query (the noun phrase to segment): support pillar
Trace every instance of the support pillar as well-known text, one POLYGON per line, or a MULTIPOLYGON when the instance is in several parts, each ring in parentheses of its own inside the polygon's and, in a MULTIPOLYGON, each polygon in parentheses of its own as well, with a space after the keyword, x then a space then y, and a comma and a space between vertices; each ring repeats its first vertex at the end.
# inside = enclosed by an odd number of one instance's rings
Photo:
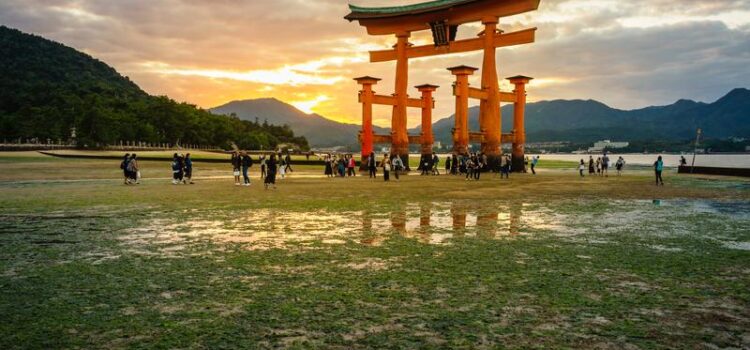
POLYGON ((372 104, 374 93, 372 86, 376 84, 380 79, 366 76, 353 79, 359 84, 363 86, 359 93, 359 101, 362 105, 362 128, 360 136, 361 146, 360 170, 366 168, 367 161, 373 150, 373 137, 374 139, 372 121, 372 104))
POLYGON ((526 94, 525 87, 533 78, 518 75, 513 77, 507 78, 515 87, 513 92, 516 96, 516 100, 514 103, 514 116, 513 133, 514 137, 512 145, 512 172, 522 172, 524 168, 525 146, 526 140, 524 120, 525 116, 526 94))
POLYGON ((427 84, 423 84, 415 87, 421 92, 422 109, 421 118, 421 151, 422 157, 432 154, 434 141, 434 135, 432 129, 432 111, 434 107, 434 101, 432 94, 439 86, 427 84))
POLYGON ((497 29, 498 18, 494 17, 483 18, 482 22, 485 28, 482 34, 484 44, 481 82, 483 91, 487 92, 487 99, 480 100, 480 113, 479 120, 480 130, 483 134, 483 141, 481 145, 481 153, 487 155, 490 169, 499 169, 501 150, 501 127, 502 123, 500 106, 499 91, 499 84, 496 65, 496 57, 495 36, 497 29))
POLYGON ((410 32, 396 33, 397 40, 396 49, 397 61, 396 66, 395 89, 394 95, 396 102, 393 108, 392 119, 392 135, 391 154, 399 156, 408 170, 409 164, 408 158, 409 152, 409 142, 407 130, 407 104, 408 96, 407 92, 408 78, 408 60, 407 56, 408 40, 410 32))
POLYGON ((456 98, 455 113, 455 124, 453 132, 453 154, 458 155, 462 155, 468 153, 469 136, 468 113, 469 84, 468 76, 473 74, 478 68, 463 66, 452 67, 447 69, 457 77, 453 87, 454 89, 453 93, 456 98))

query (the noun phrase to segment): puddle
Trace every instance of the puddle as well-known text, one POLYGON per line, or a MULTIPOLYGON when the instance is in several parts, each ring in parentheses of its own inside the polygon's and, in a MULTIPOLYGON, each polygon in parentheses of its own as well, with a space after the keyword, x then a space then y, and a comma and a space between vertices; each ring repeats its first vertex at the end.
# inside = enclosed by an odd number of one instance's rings
MULTIPOLYGON (((573 200, 544 202, 499 201, 461 201, 408 203, 395 210, 332 211, 322 210, 308 212, 262 209, 257 210, 195 209, 183 211, 149 211, 134 213, 55 213, 48 215, 0 215, 0 245, 19 241, 38 247, 92 245, 91 239, 110 239, 131 254, 176 257, 237 248, 250 250, 287 249, 320 249, 351 244, 378 246, 398 237, 414 240, 423 244, 447 245, 456 243, 456 239, 483 239, 498 240, 555 238, 559 241, 589 246, 615 244, 630 237, 643 240, 639 246, 655 251, 676 253, 692 248, 674 245, 659 240, 688 235, 694 238, 710 240, 729 249, 750 250, 747 231, 742 228, 750 226, 750 203, 738 201, 680 200, 621 200, 611 201, 573 200)), ((98 250, 97 255, 86 259, 99 263, 119 258, 119 254, 98 250)))

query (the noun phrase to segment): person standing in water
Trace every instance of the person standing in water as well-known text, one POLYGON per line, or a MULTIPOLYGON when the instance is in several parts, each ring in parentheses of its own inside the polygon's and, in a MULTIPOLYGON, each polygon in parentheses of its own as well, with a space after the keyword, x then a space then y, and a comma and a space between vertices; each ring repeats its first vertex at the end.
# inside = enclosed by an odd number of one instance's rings
POLYGON ((275 154, 271 154, 269 159, 267 160, 266 165, 267 168, 266 171, 267 174, 264 180, 264 188, 267 189, 270 184, 275 190, 276 188, 275 181, 277 168, 277 164, 275 154))
POLYGON ((656 185, 659 186, 659 185, 663 186, 664 184, 662 177, 663 165, 663 163, 662 156, 658 156, 657 160, 654 164, 655 175, 656 181, 656 185))
POLYGON ((446 158, 445 167, 445 171, 446 175, 451 174, 452 172, 452 158, 451 156, 447 156, 446 158))

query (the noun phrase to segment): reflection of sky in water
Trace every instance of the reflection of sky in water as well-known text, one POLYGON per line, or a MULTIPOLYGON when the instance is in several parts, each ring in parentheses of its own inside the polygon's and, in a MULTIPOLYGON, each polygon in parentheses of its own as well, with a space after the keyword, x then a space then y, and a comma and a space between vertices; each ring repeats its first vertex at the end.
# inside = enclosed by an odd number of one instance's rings
MULTIPOLYGON (((330 211, 299 212, 266 209, 241 211, 219 210, 195 210, 175 215, 167 213, 155 213, 141 225, 126 230, 120 238, 123 242, 134 247, 151 245, 182 245, 208 241, 218 244, 238 244, 247 249, 286 248, 293 245, 310 248, 328 244, 344 244, 349 242, 368 245, 378 245, 397 235, 428 244, 450 244, 452 238, 473 237, 484 239, 505 239, 520 236, 530 237, 541 236, 574 237, 584 234, 610 234, 630 231, 642 234, 686 234, 695 230, 688 219, 695 214, 708 215, 707 219, 715 218, 718 224, 734 225, 750 221, 750 204, 742 202, 686 201, 674 200, 655 203, 651 201, 566 202, 550 205, 531 204, 520 202, 443 202, 409 203, 401 209, 388 212, 375 210, 334 212, 330 211), (734 220, 723 222, 721 218, 731 216, 734 220)), ((172 246, 168 251, 165 246, 162 252, 181 250, 172 246)))

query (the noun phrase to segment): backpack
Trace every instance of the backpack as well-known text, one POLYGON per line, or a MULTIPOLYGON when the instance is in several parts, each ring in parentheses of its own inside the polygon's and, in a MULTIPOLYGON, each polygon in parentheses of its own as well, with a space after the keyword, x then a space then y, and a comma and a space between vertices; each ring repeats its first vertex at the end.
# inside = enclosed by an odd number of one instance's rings
POLYGON ((125 170, 128 162, 128 160, 123 160, 120 165, 120 169, 125 170))

